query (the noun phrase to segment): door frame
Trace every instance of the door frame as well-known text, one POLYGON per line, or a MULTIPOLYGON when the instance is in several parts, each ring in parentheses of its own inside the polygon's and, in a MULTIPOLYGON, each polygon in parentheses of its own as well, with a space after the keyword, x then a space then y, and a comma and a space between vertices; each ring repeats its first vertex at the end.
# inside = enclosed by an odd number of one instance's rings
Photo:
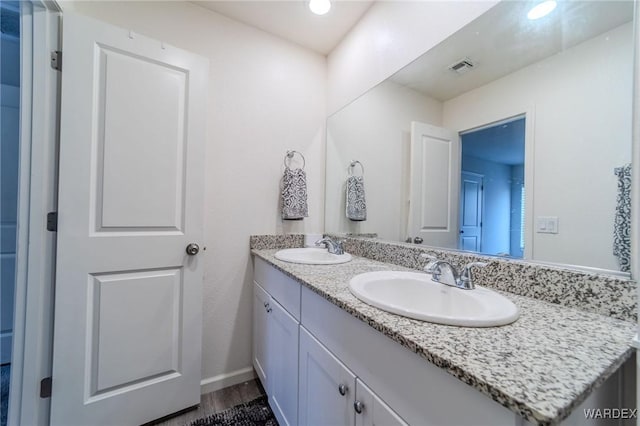
POLYGON ((58 118, 60 73, 50 67, 50 51, 60 50, 60 23, 61 9, 55 0, 30 0, 21 3, 21 35, 20 132, 18 194, 18 213, 13 347, 8 415, 8 424, 48 425, 49 419, 50 398, 40 398, 40 380, 51 376, 53 319, 53 297, 55 269, 55 233, 46 230, 46 213, 56 210, 57 188, 58 118))

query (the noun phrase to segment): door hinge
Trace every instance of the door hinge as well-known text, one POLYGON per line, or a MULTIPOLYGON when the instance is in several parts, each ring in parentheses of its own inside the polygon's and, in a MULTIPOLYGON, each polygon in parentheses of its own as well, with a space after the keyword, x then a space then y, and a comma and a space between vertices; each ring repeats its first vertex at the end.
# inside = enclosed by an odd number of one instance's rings
POLYGON ((42 379, 40 383, 40 398, 50 398, 52 393, 52 379, 51 377, 47 377, 43 379, 42 379))
POLYGON ((51 67, 56 70, 61 71, 62 67, 62 52, 60 51, 52 51, 51 54, 51 67))
POLYGON ((58 213, 56 212, 49 212, 47 215, 47 220, 46 229, 49 231, 53 232, 57 232, 58 218, 58 213))

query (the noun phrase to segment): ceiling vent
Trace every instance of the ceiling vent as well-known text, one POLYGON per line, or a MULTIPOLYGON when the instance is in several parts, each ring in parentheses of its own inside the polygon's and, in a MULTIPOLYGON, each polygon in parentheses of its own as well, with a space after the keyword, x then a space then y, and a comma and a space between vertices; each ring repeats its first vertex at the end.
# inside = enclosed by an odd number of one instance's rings
POLYGON ((465 73, 469 71, 475 67, 475 65, 470 59, 465 57, 466 58, 460 59, 462 60, 457 61, 448 67, 449 70, 454 72, 460 75, 465 73))

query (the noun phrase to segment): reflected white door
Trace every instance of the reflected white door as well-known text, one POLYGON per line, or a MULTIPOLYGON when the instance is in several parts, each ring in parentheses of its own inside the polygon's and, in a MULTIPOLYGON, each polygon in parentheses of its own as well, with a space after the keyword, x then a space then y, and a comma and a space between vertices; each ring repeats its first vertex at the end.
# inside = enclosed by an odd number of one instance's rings
POLYGON ((201 316, 202 258, 184 251, 189 242, 202 245, 205 123, 207 63, 206 59, 89 18, 64 13, 58 229, 51 425, 137 425, 199 403, 201 370, 201 316))
POLYGON ((411 122, 411 164, 409 226, 409 235, 413 237, 420 236, 426 245, 449 248, 457 248, 459 231, 458 226, 458 211, 460 176, 460 143, 458 134, 454 131, 418 122, 411 122))
POLYGON ((460 213, 460 237, 459 248, 463 250, 474 251, 481 251, 482 231, 482 212, 483 190, 483 176, 479 174, 462 171, 461 176, 460 213))

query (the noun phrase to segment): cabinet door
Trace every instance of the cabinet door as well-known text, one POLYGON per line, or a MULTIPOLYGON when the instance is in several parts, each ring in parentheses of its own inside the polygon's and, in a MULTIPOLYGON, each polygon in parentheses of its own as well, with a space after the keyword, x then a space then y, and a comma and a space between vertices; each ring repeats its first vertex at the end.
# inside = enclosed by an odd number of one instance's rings
POLYGON ((268 356, 269 394, 270 404, 278 421, 281 426, 297 424, 298 404, 298 360, 299 322, 289 314, 275 299, 271 298, 267 311, 269 316, 268 323, 268 356))
POLYGON ((356 379, 356 393, 354 407, 356 411, 355 421, 357 426, 409 426, 396 413, 364 384, 360 379, 356 379))
POLYGON ((268 380, 267 357, 268 331, 267 333, 268 315, 267 311, 269 304, 269 295, 258 284, 254 282, 253 291, 254 295, 253 312, 253 364, 259 378, 263 386, 268 393, 269 389, 268 380))
POLYGON ((300 327, 299 412, 299 424, 307 426, 349 426, 355 424, 355 416, 353 406, 355 391, 355 375, 350 371, 308 332, 304 327, 300 327))

